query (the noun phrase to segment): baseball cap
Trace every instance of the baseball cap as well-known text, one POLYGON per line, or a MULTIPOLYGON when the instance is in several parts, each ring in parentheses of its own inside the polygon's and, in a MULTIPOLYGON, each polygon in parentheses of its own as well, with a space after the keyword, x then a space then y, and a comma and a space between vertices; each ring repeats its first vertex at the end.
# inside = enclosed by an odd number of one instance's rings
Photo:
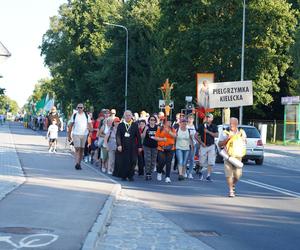
POLYGON ((214 119, 213 118, 213 114, 209 113, 206 113, 206 117, 214 119))

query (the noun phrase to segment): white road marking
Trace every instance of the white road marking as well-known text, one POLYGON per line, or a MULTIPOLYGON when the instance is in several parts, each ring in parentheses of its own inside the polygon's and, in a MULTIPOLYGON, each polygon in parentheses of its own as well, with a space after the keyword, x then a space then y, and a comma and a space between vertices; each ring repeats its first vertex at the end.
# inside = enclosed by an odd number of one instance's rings
POLYGON ((252 180, 240 180, 240 182, 246 183, 252 185, 267 189, 273 191, 287 195, 292 197, 299 198, 300 198, 300 193, 299 193, 289 190, 274 186, 259 182, 252 180))
POLYGON ((221 175, 225 174, 222 172, 213 172, 213 174, 221 175))
POLYGON ((0 236, 0 242, 5 242, 9 244, 15 248, 13 249, 30 248, 37 248, 49 245, 56 241, 59 237, 59 236, 54 234, 50 234, 46 233, 48 234, 35 234, 27 236, 23 238, 19 241, 19 244, 14 243, 11 239, 11 236, 0 236))

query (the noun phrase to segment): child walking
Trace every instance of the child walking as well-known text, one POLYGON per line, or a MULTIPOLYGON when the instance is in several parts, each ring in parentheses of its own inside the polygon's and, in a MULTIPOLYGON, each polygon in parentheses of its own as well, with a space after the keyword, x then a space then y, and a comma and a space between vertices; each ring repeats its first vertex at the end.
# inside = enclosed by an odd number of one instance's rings
POLYGON ((49 153, 54 152, 55 154, 57 145, 58 131, 58 126, 55 124, 57 123, 56 120, 53 120, 51 125, 50 125, 48 129, 47 136, 46 136, 49 140, 49 149, 48 151, 49 153))

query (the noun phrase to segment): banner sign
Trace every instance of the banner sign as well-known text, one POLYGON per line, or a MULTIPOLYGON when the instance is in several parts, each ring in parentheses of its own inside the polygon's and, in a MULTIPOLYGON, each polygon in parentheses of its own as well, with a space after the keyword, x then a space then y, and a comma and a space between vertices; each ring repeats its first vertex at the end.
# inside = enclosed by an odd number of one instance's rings
POLYGON ((237 81, 235 82, 226 82, 214 83, 210 83, 209 88, 209 108, 224 108, 233 107, 246 106, 253 105, 253 94, 252 81, 237 81))
POLYGON ((208 90, 211 83, 214 82, 214 73, 197 73, 196 76, 196 80, 197 102, 198 106, 202 108, 207 109, 209 108, 209 104, 208 100, 209 96, 208 90))

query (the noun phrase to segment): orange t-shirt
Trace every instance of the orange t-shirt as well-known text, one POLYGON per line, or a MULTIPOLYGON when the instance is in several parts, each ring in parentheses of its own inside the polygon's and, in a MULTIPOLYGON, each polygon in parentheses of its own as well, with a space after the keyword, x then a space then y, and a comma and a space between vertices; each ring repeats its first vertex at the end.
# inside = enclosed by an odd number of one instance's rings
MULTIPOLYGON (((155 134, 155 137, 163 138, 167 138, 167 141, 158 141, 158 150, 163 151, 162 147, 164 146, 168 146, 173 145, 172 151, 173 150, 175 149, 175 138, 173 137, 168 133, 164 130, 160 128, 158 128, 155 134)), ((170 128, 170 131, 175 134, 176 134, 176 130, 174 128, 170 128)))

